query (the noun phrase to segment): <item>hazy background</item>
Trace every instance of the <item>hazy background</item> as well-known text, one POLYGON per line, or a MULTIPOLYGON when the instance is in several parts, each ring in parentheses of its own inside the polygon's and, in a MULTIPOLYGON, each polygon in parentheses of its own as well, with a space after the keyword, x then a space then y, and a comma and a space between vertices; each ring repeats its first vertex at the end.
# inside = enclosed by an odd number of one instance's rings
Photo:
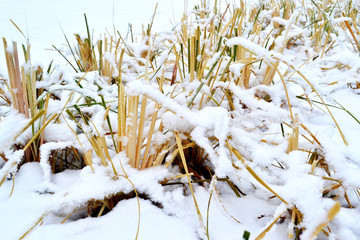
MULTIPOLYGON (((128 27, 128 23, 132 23, 134 33, 141 33, 141 24, 147 25, 152 17, 157 2, 158 4, 157 12, 154 23, 154 30, 158 31, 171 29, 175 22, 180 21, 185 5, 183 0, 108 0, 9 0, 0 0, 0 37, 5 37, 9 43, 12 39, 18 42, 18 46, 25 42, 24 38, 16 28, 8 19, 12 19, 17 25, 29 38, 31 45, 31 52, 32 62, 40 62, 46 66, 52 59, 56 59, 56 62, 62 62, 61 56, 57 53, 45 49, 53 49, 52 45, 59 46, 65 42, 61 27, 71 42, 74 40, 73 33, 86 34, 85 22, 83 14, 86 12, 90 29, 95 29, 94 39, 96 39, 107 30, 113 32, 113 24, 122 35, 126 34, 128 27)), ((1 39, 0 50, 0 69, 5 69, 5 59, 2 40, 1 39)), ((188 6, 188 10, 192 9, 194 3, 201 1, 189 0, 188 6)), ((21 55, 21 63, 23 62, 22 53, 21 55)))

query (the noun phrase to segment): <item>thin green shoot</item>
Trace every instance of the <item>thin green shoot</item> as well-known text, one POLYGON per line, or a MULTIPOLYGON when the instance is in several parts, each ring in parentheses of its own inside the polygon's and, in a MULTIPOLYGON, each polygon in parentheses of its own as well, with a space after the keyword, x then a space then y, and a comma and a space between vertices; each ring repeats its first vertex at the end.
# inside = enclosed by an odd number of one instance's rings
POLYGON ((71 62, 67 59, 63 53, 53 45, 52 45, 55 50, 67 61, 74 70, 77 74, 78 72, 71 62))

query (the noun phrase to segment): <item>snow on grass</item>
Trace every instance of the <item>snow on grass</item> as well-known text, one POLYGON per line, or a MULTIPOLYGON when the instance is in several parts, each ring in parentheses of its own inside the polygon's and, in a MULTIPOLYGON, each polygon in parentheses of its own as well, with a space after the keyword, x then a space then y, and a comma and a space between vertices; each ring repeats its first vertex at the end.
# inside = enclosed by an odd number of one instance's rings
POLYGON ((250 239, 358 239, 360 230, 355 223, 359 221, 360 167, 359 135, 360 131, 359 90, 359 38, 358 5, 343 1, 332 3, 289 1, 263 1, 259 6, 248 0, 246 6, 227 6, 202 1, 171 29, 155 33, 151 27, 154 19, 137 35, 131 32, 97 38, 91 34, 91 19, 87 17, 85 32, 78 35, 76 43, 60 47, 69 65, 53 65, 48 68, 24 62, 23 71, 17 64, 16 48, 7 53, 8 73, 1 75, 0 168, 0 237, 6 239, 108 239, 240 239, 245 231, 251 232, 250 239), (18 114, 16 102, 25 102, 25 112, 18 114), (31 82, 35 82, 37 91, 32 91, 31 82))

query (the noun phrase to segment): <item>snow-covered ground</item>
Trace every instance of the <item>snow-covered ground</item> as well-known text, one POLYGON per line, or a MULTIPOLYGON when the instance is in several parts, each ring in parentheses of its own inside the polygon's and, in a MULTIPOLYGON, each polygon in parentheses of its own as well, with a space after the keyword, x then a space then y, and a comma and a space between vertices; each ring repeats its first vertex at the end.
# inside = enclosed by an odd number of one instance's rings
MULTIPOLYGON (((194 80, 187 66, 188 48, 173 43, 179 41, 187 45, 180 22, 184 7, 183 1, 53 1, 37 1, 0 2, 0 35, 24 44, 24 39, 8 19, 12 19, 30 38, 32 64, 39 61, 44 67, 55 58, 55 70, 50 74, 44 73, 43 79, 37 82, 37 87, 49 95, 47 113, 34 123, 36 131, 50 118, 41 142, 39 162, 30 162, 17 167, 24 155, 22 149, 34 135, 32 127, 22 130, 30 121, 6 102, 6 97, 11 98, 10 91, 1 82, 0 131, 0 201, 0 240, 27 239, 144 239, 195 239, 241 239, 245 231, 250 232, 250 239, 286 240, 292 234, 300 234, 300 239, 312 239, 315 231, 318 239, 360 239, 360 147, 360 109, 358 105, 360 90, 360 58, 352 37, 345 24, 350 22, 356 39, 360 43, 359 21, 355 27, 349 18, 343 18, 339 13, 347 3, 342 1, 333 8, 334 15, 328 16, 334 33, 321 36, 329 48, 317 48, 308 23, 314 20, 303 17, 318 9, 309 0, 304 7, 297 0, 290 19, 278 14, 275 6, 258 12, 259 26, 255 27, 254 18, 237 19, 237 27, 243 26, 242 35, 231 34, 231 25, 220 34, 228 40, 215 44, 204 34, 199 34, 199 41, 206 50, 195 59, 206 67, 197 69, 194 80), (140 33, 142 22, 146 28, 155 7, 155 2, 159 3, 152 33, 159 33, 148 38, 137 33, 137 41, 120 46, 126 49, 121 68, 127 110, 121 110, 121 87, 113 82, 120 77, 116 64, 120 61, 119 52, 113 50, 104 55, 104 60, 114 68, 108 76, 99 75, 99 71, 75 72, 56 52, 47 50, 53 45, 59 47, 71 59, 70 50, 62 45, 65 41, 60 25, 70 40, 75 43, 72 33, 78 33, 85 39, 87 34, 82 13, 86 13, 95 41, 107 28, 112 34, 114 25, 121 33, 126 34, 129 22, 133 24, 135 32, 140 33), (142 170, 134 168, 130 151, 132 126, 140 128, 143 114, 145 125, 139 146, 141 156, 146 155, 147 138, 152 138, 149 153, 157 159, 164 152, 168 153, 161 163, 142 170), (73 154, 68 159, 76 159, 75 152, 82 153, 87 165, 80 170, 67 169, 53 174, 51 163, 69 151, 73 154), (182 147, 188 158, 202 156, 206 159, 201 168, 187 159, 193 175, 193 196, 182 160, 182 147), (111 211, 99 217, 89 216, 95 204, 104 207, 111 202, 106 199, 119 194, 121 199, 111 211), (260 84, 266 77, 266 64, 277 70, 270 84, 260 84), (127 113, 126 136, 120 136, 122 116, 117 111, 127 113), (241 85, 246 67, 250 65, 249 83, 241 85), (170 164, 172 155, 177 155, 177 163, 170 164), (241 47, 238 57, 234 59, 232 54, 241 47), (134 105, 137 114, 129 113, 134 105), (146 114, 141 113, 142 106, 146 106, 146 114), (200 152, 191 154, 185 148, 200 152), (156 60, 149 63, 151 53, 156 60), (150 134, 151 128, 156 129, 154 136, 150 134), (108 146, 104 150, 95 146, 108 146), (135 197, 134 188, 140 197, 135 197)), ((222 5, 218 13, 211 7, 195 16, 189 13, 192 23, 204 32, 216 25, 221 29, 231 20, 235 10, 222 5)), ((0 49, 0 78, 8 79, 5 63, 4 51, 0 49)), ((46 99, 46 94, 41 94, 38 99, 46 99)), ((189 28, 193 36, 197 28, 189 28)), ((249 0, 249 10, 255 3, 249 0)), ((359 11, 359 5, 352 6, 359 11)))

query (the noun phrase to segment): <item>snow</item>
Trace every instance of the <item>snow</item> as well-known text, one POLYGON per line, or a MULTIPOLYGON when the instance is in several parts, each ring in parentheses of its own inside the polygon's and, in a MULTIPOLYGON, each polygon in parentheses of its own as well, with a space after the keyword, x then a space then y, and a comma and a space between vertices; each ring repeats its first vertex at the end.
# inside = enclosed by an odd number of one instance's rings
MULTIPOLYGON (((360 202, 359 99, 359 54, 352 46, 352 37, 340 26, 353 18, 340 16, 341 5, 337 6, 329 21, 339 32, 328 36, 337 44, 320 55, 311 36, 311 27, 305 27, 309 20, 303 16, 316 7, 299 4, 287 20, 281 14, 275 17, 276 9, 263 10, 259 16, 259 34, 250 34, 252 22, 247 18, 241 26, 245 29, 241 36, 225 36, 219 47, 227 47, 231 51, 215 52, 216 44, 200 35, 200 41, 207 48, 203 55, 199 54, 196 59, 200 62, 209 55, 203 67, 203 80, 197 72, 192 81, 187 71, 187 61, 181 62, 183 55, 175 42, 183 37, 180 22, 184 2, 160 0, 151 36, 142 37, 140 25, 149 23, 156 1, 76 1, 21 1, 0 3, 0 32, 9 40, 14 39, 21 43, 25 41, 8 19, 12 18, 30 39, 32 61, 23 64, 27 74, 32 72, 32 66, 45 66, 54 58, 54 73, 44 73, 43 80, 36 82, 36 87, 45 91, 37 100, 41 101, 50 96, 46 114, 25 130, 29 121, 3 98, 0 103, 0 239, 77 239, 191 239, 240 239, 244 231, 250 231, 252 240, 266 230, 276 218, 281 217, 266 234, 264 239, 286 240, 289 232, 303 228, 300 239, 309 239, 319 225, 331 221, 317 239, 360 239, 360 202), (103 58, 113 69, 111 76, 103 77, 98 71, 76 72, 60 58, 57 52, 45 50, 53 44, 69 55, 69 48, 60 45, 65 41, 59 24, 72 42, 74 31, 86 37, 83 14, 86 13, 95 40, 100 39, 106 26, 111 35, 113 26, 126 36, 129 21, 134 24, 135 42, 128 40, 121 70, 117 66, 120 57, 113 51, 103 52, 103 58), (180 152, 174 133, 179 133, 192 177, 193 194, 181 164, 174 164, 167 167, 161 164, 140 170, 131 166, 131 158, 126 151, 119 151, 119 140, 125 149, 130 146, 129 128, 134 124, 127 119, 125 135, 121 137, 118 90, 117 82, 120 72, 127 96, 139 96, 138 112, 129 114, 139 118, 142 104, 146 104, 143 139, 139 142, 140 156, 144 156, 146 143, 151 140, 149 158, 156 159, 164 154, 164 162, 172 158, 174 153, 180 152), (59 117, 47 125, 40 140, 36 138, 33 144, 38 144, 39 162, 24 162, 24 156, 30 153, 22 148, 54 113, 59 117), (54 170, 51 164, 61 157, 71 164, 78 154, 91 163, 81 169, 54 170), (222 82, 218 81, 231 58, 230 53, 241 45, 253 62, 238 60, 231 62, 222 82), (105 207, 117 198, 122 198, 109 212, 99 217, 91 216, 95 203, 105 207), (267 66, 275 67, 275 63, 279 63, 277 70, 283 75, 281 80, 277 72, 269 85, 261 84, 267 66), (249 89, 238 85, 233 79, 240 79, 250 63, 249 89), (338 201, 342 209, 331 219, 327 219, 329 211, 338 201), (295 224, 291 219, 294 208, 301 213, 301 222, 295 224), (299 134, 298 148, 289 148, 297 130, 299 134), (155 66, 147 64, 147 51, 156 61, 155 66), (221 65, 214 68, 209 78, 205 77, 213 65, 221 60, 221 65), (178 70, 174 84, 169 85, 176 65, 178 70), (152 139, 150 135, 151 124, 155 125, 152 139), (197 166, 194 161, 204 161, 203 165, 197 166), (288 41, 298 37, 291 47, 288 41), (329 109, 338 123, 338 128, 330 114, 329 109), (281 30, 274 28, 275 24, 282 25, 281 30), (269 45, 264 44, 268 35, 269 45), (268 50, 273 42, 275 47, 268 50)), ((214 15, 210 8, 208 18, 200 19, 199 9, 189 14, 188 22, 201 29, 210 28, 212 22, 226 24, 231 20, 231 10, 225 15, 214 15)), ((4 83, 9 83, 4 61, 0 61, 1 96, 12 97, 4 83)), ((124 103, 127 112, 133 104, 128 98, 124 103)), ((256 3, 248 0, 248 8, 256 3)), ((189 1, 188 10, 192 8, 193 1, 189 1)), ((14 53, 10 45, 6 51, 14 53)), ((220 13, 226 9, 222 4, 220 13)), ((181 160, 179 155, 174 162, 181 160)))

